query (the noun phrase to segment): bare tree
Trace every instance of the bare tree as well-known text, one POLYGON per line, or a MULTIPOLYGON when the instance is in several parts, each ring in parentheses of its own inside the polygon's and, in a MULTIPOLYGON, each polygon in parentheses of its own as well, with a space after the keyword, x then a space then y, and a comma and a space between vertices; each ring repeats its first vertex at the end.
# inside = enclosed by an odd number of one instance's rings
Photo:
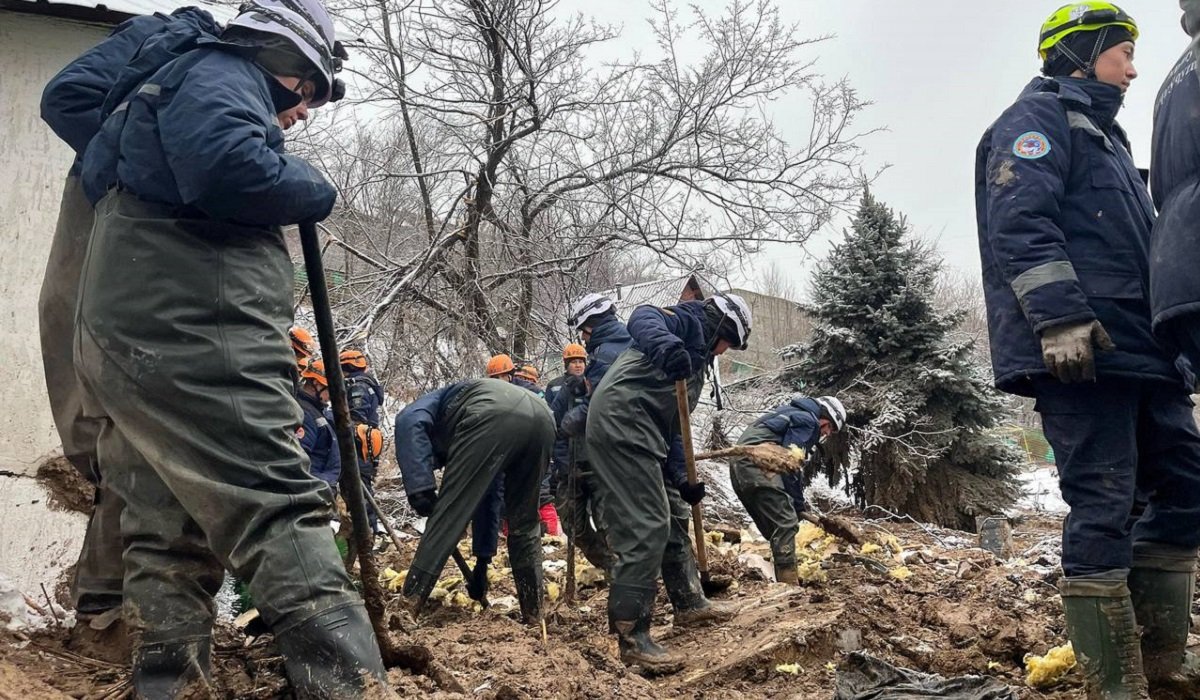
POLYGON ((715 261, 752 254, 768 241, 803 242, 857 196, 864 179, 859 167, 861 151, 850 124, 865 104, 845 81, 825 83, 805 54, 823 39, 801 39, 769 0, 736 0, 719 16, 693 8, 685 23, 668 0, 654 0, 654 59, 637 56, 604 66, 588 61, 588 50, 617 38, 615 29, 577 17, 562 18, 550 0, 342 0, 337 12, 365 40, 352 64, 360 94, 355 111, 374 115, 369 122, 333 133, 312 129, 309 138, 342 193, 342 206, 328 231, 344 259, 345 288, 338 311, 348 337, 360 342, 394 336, 400 326, 426 333, 425 350, 463 356, 482 348, 528 356, 563 331, 559 310, 568 296, 616 281, 601 278, 619 267, 654 265, 711 269, 715 261), (784 137, 767 112, 767 103, 798 92, 807 96, 811 120, 797 140, 784 137), (684 48, 699 59, 683 61, 684 48))

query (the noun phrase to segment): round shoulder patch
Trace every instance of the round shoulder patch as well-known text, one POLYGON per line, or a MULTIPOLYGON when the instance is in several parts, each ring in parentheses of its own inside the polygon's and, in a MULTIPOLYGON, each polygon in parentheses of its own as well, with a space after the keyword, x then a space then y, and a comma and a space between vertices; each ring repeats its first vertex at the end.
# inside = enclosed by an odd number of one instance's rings
POLYGON ((1039 132, 1031 131, 1022 134, 1015 140, 1012 150, 1017 157, 1025 159, 1038 159, 1051 152, 1051 144, 1047 136, 1039 132))

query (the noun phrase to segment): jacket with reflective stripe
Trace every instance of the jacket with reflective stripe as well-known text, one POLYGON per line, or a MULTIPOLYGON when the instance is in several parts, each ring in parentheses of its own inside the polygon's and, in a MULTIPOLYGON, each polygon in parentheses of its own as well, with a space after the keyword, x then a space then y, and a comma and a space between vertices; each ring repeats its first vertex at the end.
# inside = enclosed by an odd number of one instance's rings
POLYGON ((1153 205, 1131 157, 1125 133, 1114 120, 1123 98, 1117 87, 1090 80, 1067 78, 1036 78, 984 134, 976 153, 976 213, 995 382, 1001 390, 1030 396, 1033 376, 1046 375, 1038 334, 1050 327, 1098 319, 1110 334, 1118 349, 1096 355, 1099 375, 1180 381, 1173 358, 1152 338, 1147 294, 1149 240, 1154 220, 1153 205))

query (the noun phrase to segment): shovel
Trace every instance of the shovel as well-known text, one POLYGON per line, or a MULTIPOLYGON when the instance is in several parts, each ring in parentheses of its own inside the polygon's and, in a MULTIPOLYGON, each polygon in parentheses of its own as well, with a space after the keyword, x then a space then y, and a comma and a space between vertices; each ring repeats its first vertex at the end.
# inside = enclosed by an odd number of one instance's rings
MULTIPOLYGON (((692 506, 692 518, 696 543, 697 564, 701 577, 701 585, 706 595, 714 595, 728 589, 732 583, 732 579, 728 577, 711 577, 708 567, 705 532, 701 505, 698 503, 692 506)), ((687 473, 688 484, 695 485, 698 480, 691 430, 687 385, 685 380, 678 380, 675 385, 680 427, 687 473)))

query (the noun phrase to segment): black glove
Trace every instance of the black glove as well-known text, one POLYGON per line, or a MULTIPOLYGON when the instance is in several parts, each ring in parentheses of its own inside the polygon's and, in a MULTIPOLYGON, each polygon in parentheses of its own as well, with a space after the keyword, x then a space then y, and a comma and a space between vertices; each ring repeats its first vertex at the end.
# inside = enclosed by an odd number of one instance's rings
POLYGON ((685 348, 681 347, 669 352, 663 359, 661 370, 673 381, 690 378, 692 374, 692 365, 690 356, 685 348))
POLYGON ((563 383, 563 388, 575 397, 581 397, 587 395, 587 388, 583 376, 570 375, 563 383))
POLYGON ((694 485, 686 481, 678 485, 678 490, 684 501, 693 506, 699 504, 705 496, 705 482, 696 482, 694 485))
POLYGON ((470 578, 466 583, 466 587, 468 595, 472 600, 481 601, 486 597, 489 587, 487 571, 492 557, 478 557, 470 578))
POLYGON ((433 513, 437 500, 437 495, 434 488, 408 495, 408 500, 411 506, 418 516, 425 517, 429 517, 433 513))

